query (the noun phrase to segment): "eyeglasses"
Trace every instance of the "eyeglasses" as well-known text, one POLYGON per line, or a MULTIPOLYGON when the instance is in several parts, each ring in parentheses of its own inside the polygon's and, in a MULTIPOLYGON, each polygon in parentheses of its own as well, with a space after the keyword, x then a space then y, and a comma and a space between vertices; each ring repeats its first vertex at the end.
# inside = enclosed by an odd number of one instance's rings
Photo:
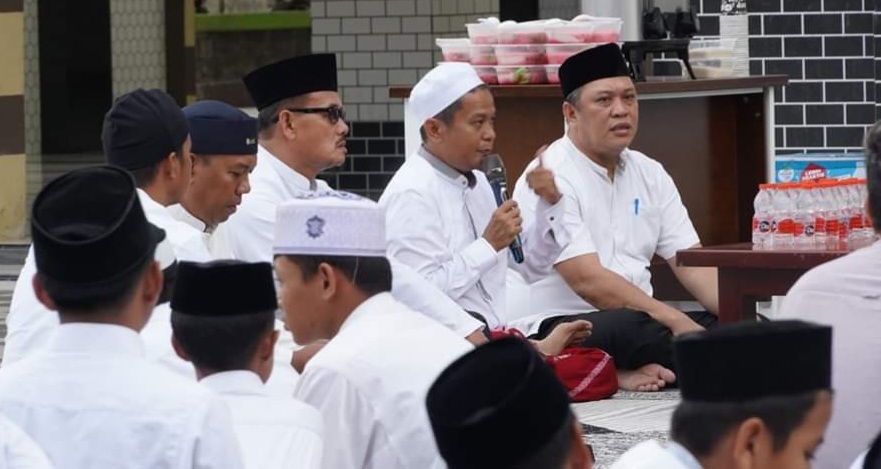
MULTIPOLYGON (((319 113, 324 114, 330 123, 334 125, 341 120, 346 121, 345 111, 343 107, 336 105, 331 105, 331 106, 320 108, 285 108, 284 110, 291 112, 311 114, 319 113)), ((273 122, 277 122, 281 116, 277 115, 273 118, 273 122)))

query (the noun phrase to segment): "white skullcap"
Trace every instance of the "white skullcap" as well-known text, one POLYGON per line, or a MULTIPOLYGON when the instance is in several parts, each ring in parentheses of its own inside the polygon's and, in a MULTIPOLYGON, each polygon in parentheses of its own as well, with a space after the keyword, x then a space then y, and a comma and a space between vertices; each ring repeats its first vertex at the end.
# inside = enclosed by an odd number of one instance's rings
POLYGON ((424 76, 412 89, 409 98, 409 111, 416 120, 420 126, 427 120, 435 116, 466 94, 478 86, 484 83, 470 64, 459 62, 447 62, 438 65, 424 76))
POLYGON ((333 191, 325 191, 311 194, 282 203, 277 207, 273 253, 277 255, 322 255, 368 257, 386 257, 385 210, 374 201, 350 193, 333 191))

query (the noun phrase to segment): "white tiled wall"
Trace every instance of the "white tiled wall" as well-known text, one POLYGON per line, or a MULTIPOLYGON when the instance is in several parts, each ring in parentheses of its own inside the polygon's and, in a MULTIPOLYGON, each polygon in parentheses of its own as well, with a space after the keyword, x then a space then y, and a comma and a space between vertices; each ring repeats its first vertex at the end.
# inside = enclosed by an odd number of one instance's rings
POLYGON ((111 26, 111 46, 113 89, 114 98, 137 88, 154 88, 165 89, 166 83, 164 0, 126 0, 110 2, 111 26))
POLYGON ((388 98, 388 85, 412 85, 441 58, 434 44, 435 37, 466 36, 464 24, 479 17, 498 16, 500 0, 311 0, 313 52, 333 52, 337 54, 339 71, 338 76, 342 95, 350 121, 403 121, 403 110, 399 100, 388 98))
POLYGON ((25 141, 27 184, 27 207, 30 207, 34 197, 42 186, 41 130, 39 54, 38 5, 38 0, 25 0, 23 5, 24 9, 24 48, 25 88, 24 94, 25 102, 25 141))

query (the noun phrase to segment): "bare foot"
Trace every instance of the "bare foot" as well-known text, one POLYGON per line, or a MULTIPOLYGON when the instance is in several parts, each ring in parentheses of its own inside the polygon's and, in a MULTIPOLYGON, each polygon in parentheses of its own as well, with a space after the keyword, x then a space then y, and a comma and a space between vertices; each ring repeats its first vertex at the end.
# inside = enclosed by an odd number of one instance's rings
POLYGON ((650 392, 656 392, 664 388, 668 384, 675 382, 676 377, 672 371, 657 364, 648 364, 635 370, 617 370, 618 378, 619 388, 627 391, 650 392))
POLYGON ((545 338, 539 341, 533 341, 536 348, 544 355, 557 355, 561 353, 564 348, 580 344, 591 334, 593 324, 585 320, 576 320, 576 321, 561 323, 554 328, 545 338))

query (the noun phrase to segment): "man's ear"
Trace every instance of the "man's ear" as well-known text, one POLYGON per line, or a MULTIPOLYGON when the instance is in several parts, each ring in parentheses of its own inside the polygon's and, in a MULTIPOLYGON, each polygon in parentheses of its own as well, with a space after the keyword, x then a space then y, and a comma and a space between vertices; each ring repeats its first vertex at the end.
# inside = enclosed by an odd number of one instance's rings
POLYGON ((32 279, 32 285, 35 295, 40 302, 42 304, 48 309, 52 311, 57 311, 57 306, 49 295, 44 286, 40 280, 38 275, 35 274, 32 279))
POLYGON ((274 357, 274 348, 279 337, 279 330, 273 329, 262 337, 258 344, 258 355, 261 361, 272 361, 274 357))
POLYGON ((157 302, 162 291, 163 285, 163 273, 158 261, 152 260, 146 270, 145 274, 141 281, 143 286, 142 293, 142 301, 150 303, 152 308, 157 302))
POLYGON ((177 339, 176 335, 172 334, 171 340, 173 348, 177 356, 183 360, 190 362, 190 358, 181 345, 177 339))
POLYGON ((765 441, 767 436, 767 430, 763 421, 756 417, 752 417, 742 422, 734 431, 732 448, 732 457, 738 467, 755 467, 755 461, 762 453, 766 452, 771 448, 766 448, 769 442, 765 441))
POLYGON ((321 283, 322 289, 322 299, 327 300, 331 300, 337 293, 340 286, 335 269, 330 264, 324 263, 320 263, 317 274, 321 283))
POLYGON ((565 122, 570 123, 576 119, 576 115, 577 109, 573 105, 568 102, 564 101, 562 105, 562 111, 565 122))
POLYGON ((282 108, 279 112, 279 119, 276 130, 282 133, 286 140, 296 140, 298 132, 298 129, 294 117, 294 113, 290 112, 286 112, 282 108))
POLYGON ((439 120, 434 118, 430 118, 423 123, 423 128, 426 135, 426 140, 429 142, 436 142, 442 138, 445 130, 445 125, 439 120))

